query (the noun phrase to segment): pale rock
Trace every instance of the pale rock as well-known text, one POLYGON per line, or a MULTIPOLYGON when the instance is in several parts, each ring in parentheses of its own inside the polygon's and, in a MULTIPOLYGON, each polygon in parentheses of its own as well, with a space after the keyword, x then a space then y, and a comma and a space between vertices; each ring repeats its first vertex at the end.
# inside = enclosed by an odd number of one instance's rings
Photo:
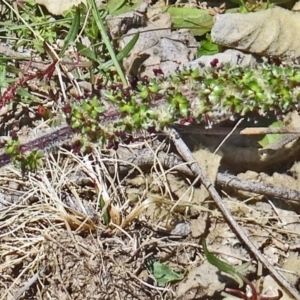
POLYGON ((220 67, 226 64, 234 65, 238 65, 242 67, 254 67, 258 63, 256 58, 252 55, 250 54, 246 54, 240 51, 232 49, 231 49, 226 50, 226 51, 212 55, 208 55, 202 56, 201 57, 197 59, 182 65, 180 67, 181 70, 187 68, 195 69, 199 67, 210 67, 212 62, 216 59, 218 60, 217 65, 216 63, 215 67, 220 67))
POLYGON ((274 8, 263 11, 245 14, 234 13, 222 14, 216 16, 214 25, 211 32, 212 41, 220 45, 262 55, 275 56, 291 56, 296 57, 300 56, 300 16, 299 12, 294 12, 278 7, 274 7, 274 8))

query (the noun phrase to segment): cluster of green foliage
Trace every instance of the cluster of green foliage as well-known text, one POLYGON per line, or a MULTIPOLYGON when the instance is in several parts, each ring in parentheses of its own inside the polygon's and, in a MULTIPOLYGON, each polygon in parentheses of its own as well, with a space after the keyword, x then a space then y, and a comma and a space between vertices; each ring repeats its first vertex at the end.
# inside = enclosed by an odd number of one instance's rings
POLYGON ((250 112, 260 115, 271 113, 282 115, 289 111, 297 109, 300 98, 300 68, 292 66, 280 67, 265 63, 256 68, 248 69, 228 65, 221 68, 205 68, 193 70, 185 70, 167 78, 161 76, 154 79, 141 79, 135 89, 116 84, 101 87, 100 96, 71 102, 69 112, 67 116, 73 128, 80 128, 82 134, 87 134, 93 140, 97 140, 101 136, 105 136, 104 129, 108 130, 107 135, 122 131, 131 132, 143 129, 155 128, 155 130, 160 130, 169 125, 182 119, 191 118, 197 121, 203 121, 203 116, 208 113, 213 119, 215 115, 229 115, 236 114, 243 116, 250 112), (107 120, 105 103, 116 111, 116 116, 107 120))
POLYGON ((5 145, 5 152, 12 157, 12 162, 13 162, 15 166, 19 167, 22 171, 24 173, 28 171, 35 171, 39 168, 40 164, 40 160, 43 156, 43 153, 39 150, 32 150, 30 153, 26 154, 22 153, 22 149, 18 139, 10 139, 5 145))
POLYGON ((297 108, 300 98, 299 91, 300 75, 300 71, 299 67, 290 66, 280 67, 265 63, 258 67, 251 69, 247 69, 239 67, 226 66, 217 70, 211 69, 206 70, 204 74, 200 74, 197 80, 200 84, 200 99, 204 100, 203 111, 224 110, 229 110, 242 116, 249 112, 256 112, 261 115, 277 109, 279 114, 282 114, 297 108))
POLYGON ((3 26, 0 30, 3 33, 2 38, 6 38, 9 40, 16 40, 14 47, 16 49, 21 46, 24 46, 28 49, 33 49, 38 52, 44 53, 43 40, 53 44, 60 36, 65 31, 70 29, 71 18, 60 18, 54 17, 46 12, 42 7, 38 5, 32 0, 22 1, 16 1, 14 7, 2 5, 2 16, 6 16, 4 20, 2 18, 2 24, 3 26), (38 39, 37 37, 42 37, 42 39, 38 39))
MULTIPOLYGON (((28 23, 29 27, 17 19, 17 28, 23 29, 15 32, 20 38, 19 42, 28 47, 34 46, 37 52, 45 52, 43 41, 53 42, 60 34, 66 39, 59 55, 62 59, 67 59, 65 52, 70 45, 74 45, 82 56, 86 58, 85 65, 79 61, 70 66, 77 70, 72 73, 79 79, 92 79, 100 73, 107 78, 106 83, 102 85, 96 93, 82 98, 78 100, 71 97, 60 113, 67 119, 71 127, 82 135, 87 140, 91 142, 99 141, 104 144, 113 139, 120 140, 123 132, 131 134, 136 131, 153 129, 157 131, 181 119, 186 119, 202 121, 205 114, 216 115, 238 114, 242 116, 251 111, 261 115, 271 111, 277 114, 283 114, 298 107, 299 93, 300 72, 299 68, 290 66, 280 67, 265 63, 254 69, 247 69, 227 65, 222 67, 201 68, 196 70, 183 70, 167 78, 161 75, 153 79, 141 78, 135 86, 130 86, 120 65, 120 60, 128 54, 138 39, 138 35, 134 36, 132 40, 120 53, 116 53, 111 43, 106 30, 104 19, 107 13, 96 8, 94 1, 88 0, 88 5, 91 9, 92 18, 84 18, 89 9, 83 6, 67 11, 64 18, 54 18, 50 15, 44 13, 44 9, 28 0, 19 10, 21 18, 28 23), (93 44, 88 50, 77 38, 84 20, 85 26, 83 31, 93 44), (115 68, 114 77, 109 77, 107 71, 112 64, 115 68), (26 40, 31 40, 31 44, 26 44, 26 40), (80 65, 86 70, 81 72, 80 65), (43 39, 36 39, 40 35, 43 39), (37 46, 38 41, 42 43, 37 46)), ((26 93, 25 79, 19 81, 15 89, 11 89, 13 95, 20 95, 11 101, 21 101, 29 105, 32 100, 26 93)), ((202 43, 202 47, 199 51, 199 55, 216 52, 220 49, 212 44, 208 34, 206 43, 202 43)), ((42 75, 36 74, 30 78, 52 77, 54 69, 49 67, 42 75)), ((12 141, 12 145, 8 144, 8 153, 13 154, 18 148, 12 141)), ((8 80, 1 78, 2 86, 7 87, 8 80)), ((16 155, 15 161, 27 160, 16 155)), ((16 29, 9 25, 7 30, 11 32, 16 29)), ((7 74, 3 64, 1 74, 7 74)), ((9 96, 2 102, 9 102, 9 96)))

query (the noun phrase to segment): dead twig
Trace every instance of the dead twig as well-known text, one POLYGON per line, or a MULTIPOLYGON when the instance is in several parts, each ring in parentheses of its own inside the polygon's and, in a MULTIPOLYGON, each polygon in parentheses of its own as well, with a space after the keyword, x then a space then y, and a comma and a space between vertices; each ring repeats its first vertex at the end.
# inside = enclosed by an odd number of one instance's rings
MULTIPOLYGON (((300 201, 300 191, 288 188, 283 186, 279 187, 261 182, 248 180, 242 180, 231 174, 218 172, 216 180, 216 183, 222 187, 228 187, 261 195, 273 197, 284 200, 300 201)), ((120 161, 118 164, 118 174, 123 175, 128 174, 132 168, 132 164, 142 169, 142 170, 147 169, 153 165, 154 157, 155 154, 149 149, 138 149, 133 152, 126 151, 125 152, 122 145, 117 151, 120 161)), ((170 170, 171 169, 175 170, 190 178, 194 177, 193 173, 186 163, 180 157, 173 153, 166 153, 163 151, 159 151, 156 155, 163 168, 170 170)), ((109 158, 105 159, 102 159, 111 177, 115 174, 116 170, 114 165, 116 161, 109 158)), ((86 178, 78 177, 76 181, 78 185, 86 185, 86 178)))
MULTIPOLYGON (((221 127, 217 125, 212 128, 204 128, 199 125, 187 125, 189 126, 179 124, 175 124, 171 126, 181 133, 190 133, 202 135, 228 135, 230 132, 230 135, 256 135, 275 134, 279 134, 294 135, 299 138, 300 134, 300 128, 293 129, 295 128, 289 128, 285 127, 281 128, 257 127, 236 128, 234 132, 231 132, 233 128, 221 127)), ((241 123, 239 120, 238 125, 241 123)))
POLYGON ((300 201, 300 191, 295 190, 284 187, 279 187, 256 181, 242 180, 230 174, 218 173, 216 179, 216 183, 224 187, 229 187, 249 192, 262 195, 278 198, 286 200, 300 201))

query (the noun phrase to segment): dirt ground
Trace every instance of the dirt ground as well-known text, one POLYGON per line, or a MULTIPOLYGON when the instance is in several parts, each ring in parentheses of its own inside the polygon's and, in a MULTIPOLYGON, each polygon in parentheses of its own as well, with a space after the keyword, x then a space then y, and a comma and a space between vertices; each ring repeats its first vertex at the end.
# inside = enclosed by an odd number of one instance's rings
MULTIPOLYGON (((211 196, 196 178, 190 168, 164 134, 143 139, 134 144, 120 145, 118 150, 107 150, 95 147, 90 155, 83 156, 75 153, 62 146, 46 152, 38 171, 24 174, 11 164, 0 169, 0 300, 26 299, 39 300, 82 300, 86 299, 117 300, 176 299, 181 300, 196 299, 217 300, 221 299, 276 300, 282 291, 282 299, 294 299, 273 278, 239 238, 217 208, 211 196), (207 261, 200 244, 204 238, 210 252, 234 267, 250 261, 243 275, 256 286, 257 293, 266 297, 245 296, 246 286, 239 288, 236 282, 207 261), (172 276, 166 270, 158 275, 159 262, 173 271, 172 276), (230 295, 228 288, 238 290, 237 299, 230 295)), ((218 138, 185 133, 182 137, 222 198, 224 203, 243 230, 258 249, 296 289, 300 291, 300 225, 299 212, 300 187, 299 138, 274 153, 260 153, 255 140, 240 139, 236 141, 234 137, 223 143, 225 137, 218 138), (234 185, 237 179, 243 187, 234 185)), ((9 129, 0 127, 1 136, 9 129)), ((35 128, 27 128, 32 134, 36 134, 35 128)), ((14 115, 7 114, 9 119, 14 119, 14 115)))

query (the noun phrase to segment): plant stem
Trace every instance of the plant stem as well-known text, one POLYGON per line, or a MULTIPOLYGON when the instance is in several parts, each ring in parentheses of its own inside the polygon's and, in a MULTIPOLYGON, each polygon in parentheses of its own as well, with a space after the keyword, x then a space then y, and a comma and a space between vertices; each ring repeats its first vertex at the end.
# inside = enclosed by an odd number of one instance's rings
POLYGON ((117 72, 124 86, 128 86, 128 84, 124 74, 118 60, 108 36, 106 31, 105 28, 104 24, 97 8, 94 0, 88 0, 88 4, 91 8, 93 16, 95 19, 98 27, 102 36, 103 41, 105 44, 110 55, 117 72))

